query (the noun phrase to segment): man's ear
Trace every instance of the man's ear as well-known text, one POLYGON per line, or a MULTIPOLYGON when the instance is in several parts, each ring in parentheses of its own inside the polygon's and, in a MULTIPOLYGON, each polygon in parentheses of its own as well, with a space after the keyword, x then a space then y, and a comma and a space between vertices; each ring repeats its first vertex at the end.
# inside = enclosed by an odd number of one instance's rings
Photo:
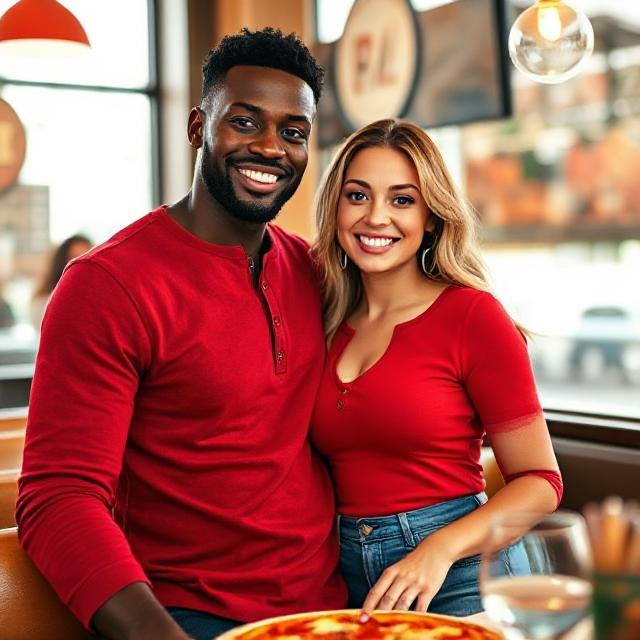
POLYGON ((203 143, 203 130, 205 118, 205 112, 199 107, 193 107, 189 115, 187 131, 189 143, 194 148, 200 148, 203 143))

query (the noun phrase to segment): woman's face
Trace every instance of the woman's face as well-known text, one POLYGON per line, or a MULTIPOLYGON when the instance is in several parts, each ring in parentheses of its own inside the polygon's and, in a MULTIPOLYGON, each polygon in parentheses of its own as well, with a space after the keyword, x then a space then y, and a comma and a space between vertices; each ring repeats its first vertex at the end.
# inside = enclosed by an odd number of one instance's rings
POLYGON ((416 255, 422 241, 425 229, 429 227, 429 210, 420 192, 418 174, 411 160, 403 152, 387 147, 374 147, 364 149, 355 155, 347 170, 340 197, 337 216, 337 233, 339 244, 359 269, 365 273, 379 273, 405 268, 418 269, 416 255))

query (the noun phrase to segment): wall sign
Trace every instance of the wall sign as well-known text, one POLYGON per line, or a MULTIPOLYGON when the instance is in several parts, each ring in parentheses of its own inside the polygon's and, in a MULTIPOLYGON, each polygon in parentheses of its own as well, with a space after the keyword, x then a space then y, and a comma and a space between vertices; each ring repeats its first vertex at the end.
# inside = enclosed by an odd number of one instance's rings
POLYGON ((342 36, 337 44, 333 64, 333 72, 337 102, 344 118, 354 129, 382 118, 402 116, 411 103, 419 72, 420 52, 419 29, 409 0, 356 0, 352 8, 342 36))
POLYGON ((24 127, 13 108, 4 100, 0 97, 0 191, 4 190, 13 184, 17 178, 24 162, 26 151, 26 136, 24 127))

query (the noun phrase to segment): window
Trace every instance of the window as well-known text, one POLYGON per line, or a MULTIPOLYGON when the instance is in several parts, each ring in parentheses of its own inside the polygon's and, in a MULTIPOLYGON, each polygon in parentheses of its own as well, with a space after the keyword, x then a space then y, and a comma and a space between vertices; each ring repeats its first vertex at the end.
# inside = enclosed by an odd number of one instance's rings
MULTIPOLYGON (((77 233, 84 233, 95 243, 103 241, 120 228, 148 212, 157 199, 158 188, 156 111, 157 99, 154 45, 154 3, 147 0, 111 0, 107 2, 87 2, 83 0, 63 0, 63 4, 73 12, 83 25, 92 44, 91 53, 73 60, 49 60, 35 66, 32 62, 3 60, 0 69, 0 96, 13 107, 26 129, 27 154, 18 182, 0 194, 0 286, 14 316, 16 327, 1 330, 24 337, 29 320, 32 292, 45 271, 52 246, 77 233)), ((0 0, 0 14, 13 4, 15 0, 0 0)), ((5 361, 13 358, 5 352, 5 361)))

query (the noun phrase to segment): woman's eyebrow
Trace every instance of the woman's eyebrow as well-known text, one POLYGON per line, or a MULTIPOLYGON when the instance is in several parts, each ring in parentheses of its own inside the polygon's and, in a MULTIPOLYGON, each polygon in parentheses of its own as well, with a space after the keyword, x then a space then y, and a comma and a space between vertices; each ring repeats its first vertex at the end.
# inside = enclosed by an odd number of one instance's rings
POLYGON ((394 185, 389 188, 391 190, 398 190, 413 189, 417 191, 420 191, 418 187, 410 183, 408 183, 404 184, 394 185))
POLYGON ((353 183, 358 184, 358 185, 368 189, 371 189, 370 185, 366 182, 361 180, 355 179, 350 179, 345 181, 343 186, 348 184, 349 183, 353 183))

